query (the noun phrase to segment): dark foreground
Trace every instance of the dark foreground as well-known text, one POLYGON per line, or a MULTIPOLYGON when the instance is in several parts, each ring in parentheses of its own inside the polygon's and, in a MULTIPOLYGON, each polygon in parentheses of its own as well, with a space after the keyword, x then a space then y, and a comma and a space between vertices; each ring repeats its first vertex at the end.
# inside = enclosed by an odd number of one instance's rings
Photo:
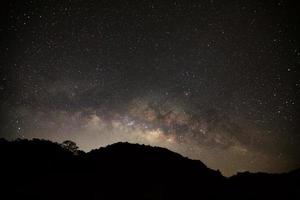
POLYGON ((141 145, 125 143, 118 143, 86 153, 72 149, 72 146, 64 146, 44 140, 19 140, 11 142, 1 139, 0 144, 0 171, 1 175, 0 184, 0 199, 37 199, 46 200, 69 199, 73 200, 106 199, 183 199, 280 199, 300 199, 300 169, 286 174, 242 173, 229 178, 223 177, 220 172, 207 168, 201 161, 191 160, 166 149, 141 145))

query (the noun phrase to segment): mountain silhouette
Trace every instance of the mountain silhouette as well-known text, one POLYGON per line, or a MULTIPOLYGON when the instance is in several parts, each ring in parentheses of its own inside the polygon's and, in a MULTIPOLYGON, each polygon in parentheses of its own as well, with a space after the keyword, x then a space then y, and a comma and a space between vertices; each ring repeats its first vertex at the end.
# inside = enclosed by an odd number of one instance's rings
POLYGON ((87 153, 77 150, 75 143, 68 141, 61 144, 39 139, 8 141, 0 138, 0 155, 1 163, 0 170, 1 174, 0 199, 103 199, 270 199, 274 198, 289 199, 300 199, 300 170, 296 170, 289 173, 280 174, 252 173, 247 172, 238 174, 229 178, 225 177, 218 171, 210 169, 200 161, 189 159, 164 148, 128 143, 117 143, 91 151, 87 153))

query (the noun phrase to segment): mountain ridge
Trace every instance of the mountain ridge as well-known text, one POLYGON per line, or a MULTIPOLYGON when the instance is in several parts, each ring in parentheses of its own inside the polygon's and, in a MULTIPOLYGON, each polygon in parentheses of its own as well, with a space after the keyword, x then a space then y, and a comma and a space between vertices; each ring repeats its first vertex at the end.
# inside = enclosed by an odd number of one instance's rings
POLYGON ((125 142, 121 142, 98 148, 86 153, 81 151, 71 142, 60 144, 44 140, 23 140, 7 141, 0 138, 0 157, 1 161, 0 171, 3 177, 1 187, 5 193, 0 192, 0 196, 7 196, 11 199, 29 198, 34 199, 95 199, 99 198, 112 199, 128 198, 133 199, 219 199, 225 197, 231 199, 264 199, 269 197, 291 199, 295 196, 299 197, 300 188, 297 183, 300 179, 300 170, 294 170, 293 172, 280 174, 254 173, 245 172, 229 177, 224 177, 219 171, 208 168, 205 164, 198 160, 192 160, 177 153, 161 147, 154 147, 147 145, 133 144, 125 142))

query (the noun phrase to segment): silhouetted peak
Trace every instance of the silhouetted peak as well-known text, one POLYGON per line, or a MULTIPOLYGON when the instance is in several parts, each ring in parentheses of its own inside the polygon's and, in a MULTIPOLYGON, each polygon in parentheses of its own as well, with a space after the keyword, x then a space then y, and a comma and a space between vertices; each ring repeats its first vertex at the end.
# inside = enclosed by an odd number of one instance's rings
MULTIPOLYGON (((164 161, 162 160, 169 161, 193 161, 179 154, 169 150, 165 148, 141 144, 134 144, 126 142, 119 142, 97 149, 93 150, 86 154, 89 154, 93 156, 104 156, 105 154, 109 156, 114 159, 138 160, 151 160, 149 161, 157 160, 164 161)), ((203 165, 200 167, 206 167, 201 161, 197 161, 203 165)))
POLYGON ((103 152, 107 152, 112 153, 115 155, 121 154, 129 157, 140 156, 154 156, 158 158, 169 157, 175 159, 188 159, 179 154, 169 150, 165 148, 141 144, 136 144, 125 142, 119 142, 94 150, 93 150, 89 153, 94 154, 95 154, 103 152))

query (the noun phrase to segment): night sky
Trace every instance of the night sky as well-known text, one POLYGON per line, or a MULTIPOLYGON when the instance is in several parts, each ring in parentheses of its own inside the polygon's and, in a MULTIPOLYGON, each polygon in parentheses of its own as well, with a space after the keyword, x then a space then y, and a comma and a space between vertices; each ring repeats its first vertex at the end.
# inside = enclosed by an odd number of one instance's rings
POLYGON ((0 136, 7 139, 24 138, 42 138, 60 142, 72 139, 82 149, 86 151, 120 141, 125 141, 164 147, 194 159, 200 159, 209 167, 220 170, 225 175, 231 175, 239 171, 285 172, 300 167, 299 99, 300 87, 300 7, 296 1, 217 0, 203 1, 92 1, 83 0, 31 1, 26 0, 22 1, 1 1, 0 38, 0 87, 1 123, 0 136))

